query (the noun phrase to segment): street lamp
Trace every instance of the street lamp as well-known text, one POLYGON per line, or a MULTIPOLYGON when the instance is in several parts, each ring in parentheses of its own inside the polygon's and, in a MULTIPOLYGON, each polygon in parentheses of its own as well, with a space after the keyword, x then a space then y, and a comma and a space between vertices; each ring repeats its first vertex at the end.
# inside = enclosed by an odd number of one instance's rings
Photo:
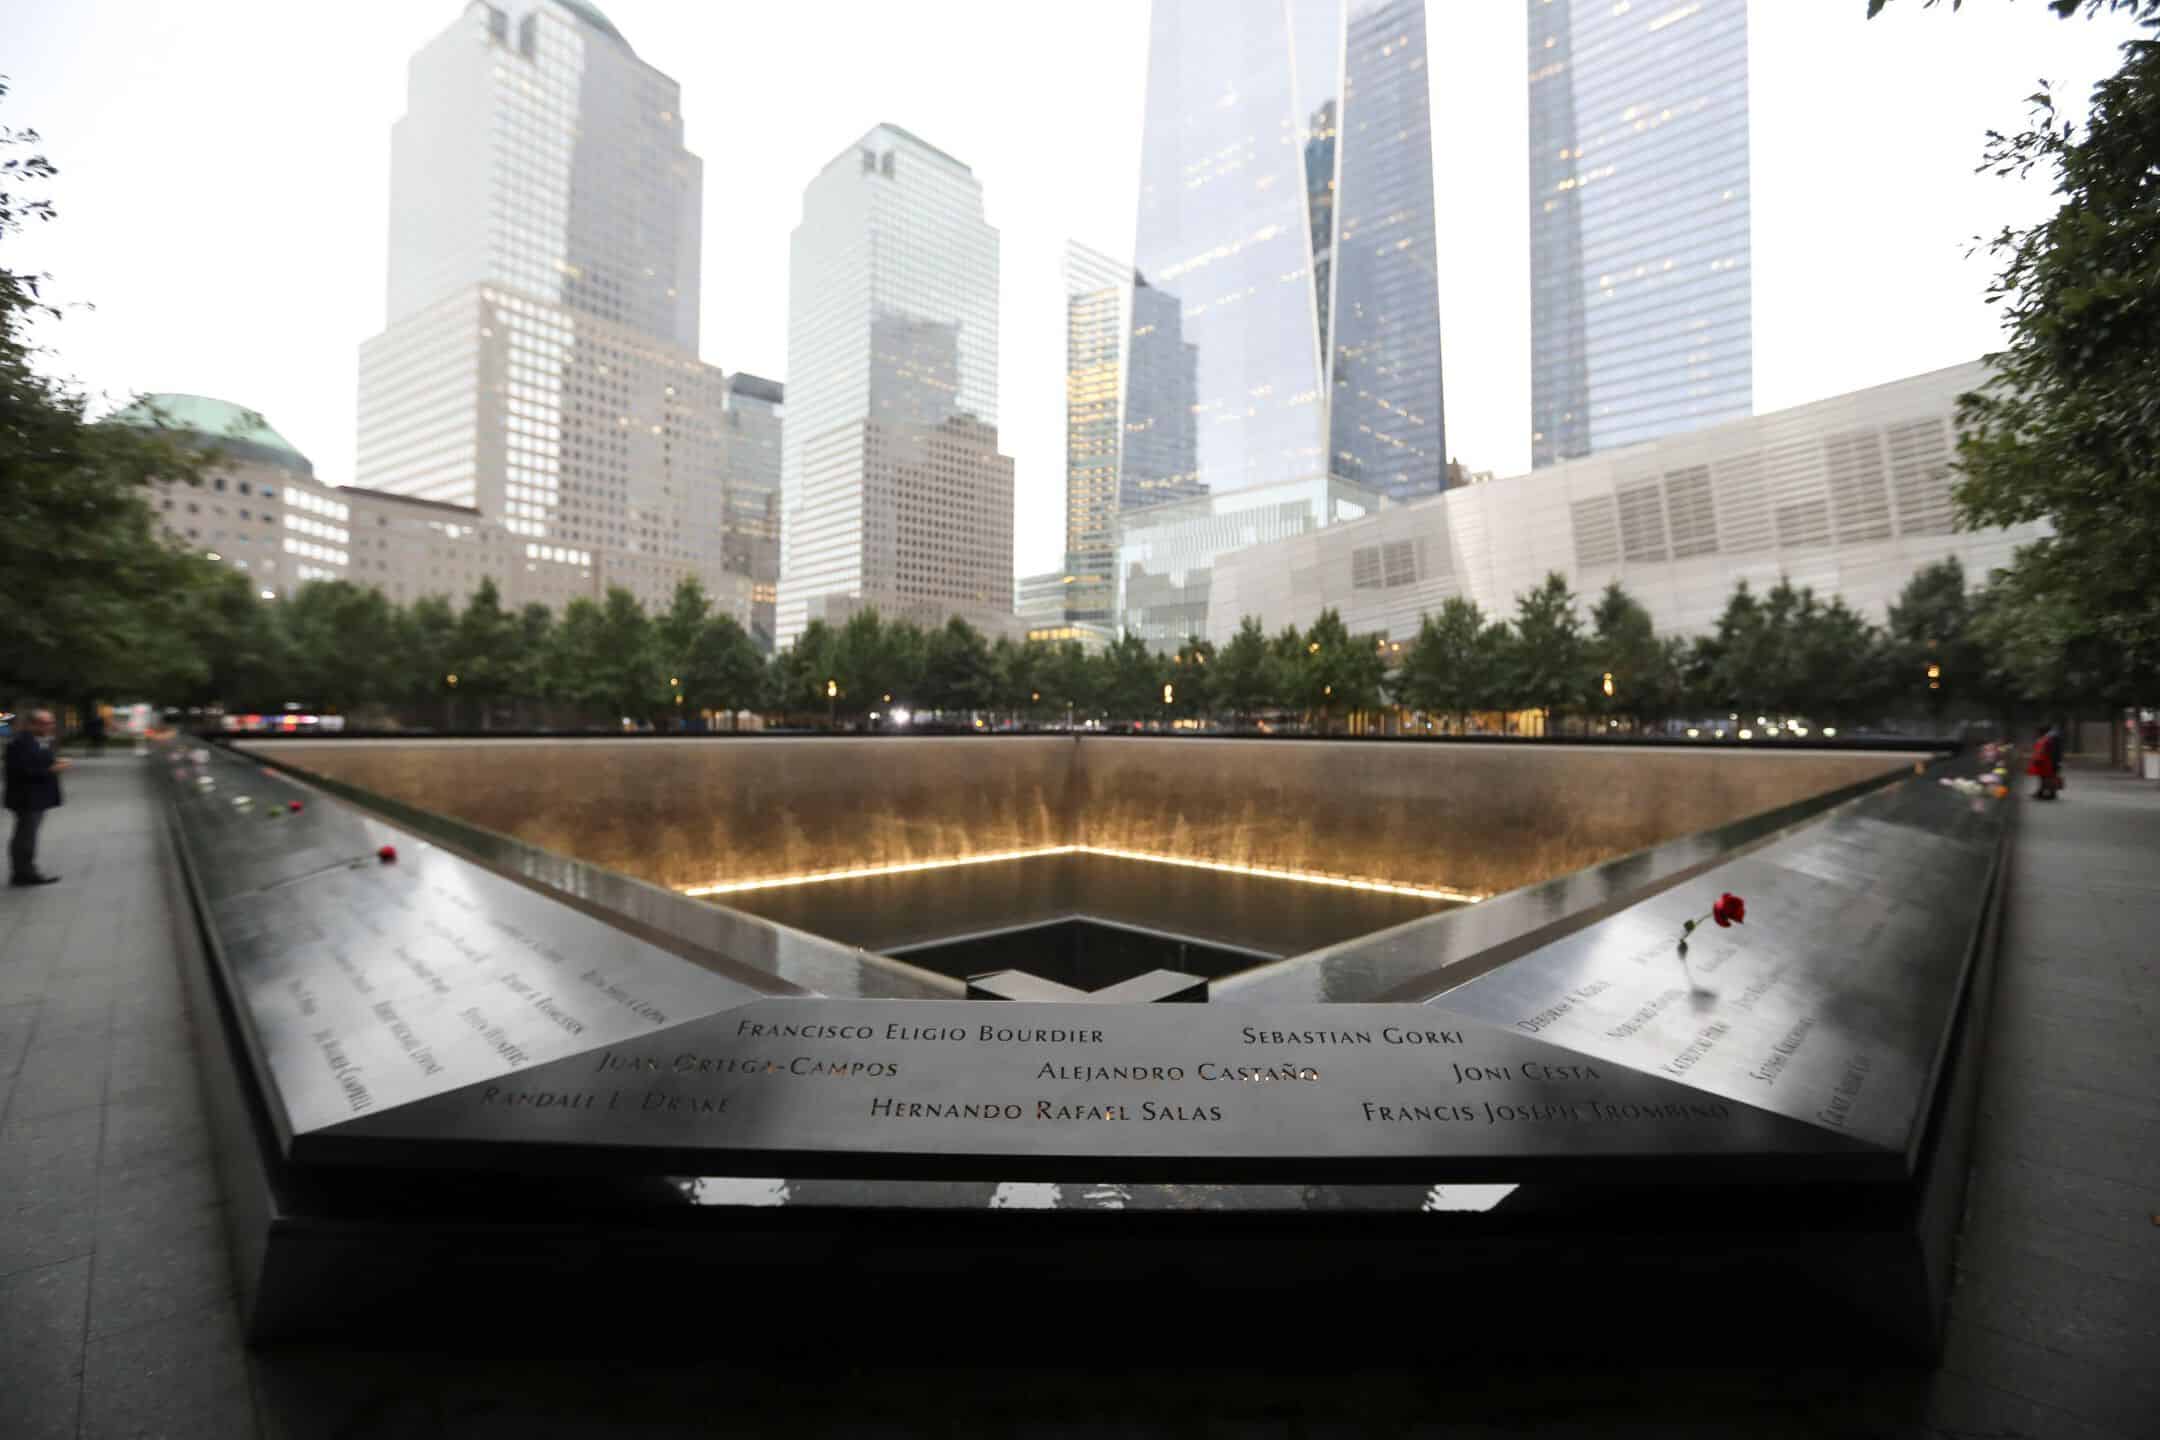
POLYGON ((446 681, 449 686, 454 688, 458 683, 458 676, 454 673, 448 673, 446 676, 446 681))
POLYGON ((1162 696, 1163 702, 1166 706, 1173 703, 1174 693, 1174 689, 1173 685, 1169 683, 1165 683, 1163 687, 1162 696))
POLYGON ((1602 684, 1603 694, 1607 697, 1612 697, 1615 693, 1614 679, 1611 672, 1604 672, 1602 684))
POLYGON ((836 709, 837 683, 835 679, 829 678, 826 688, 826 693, 828 697, 828 729, 834 728, 836 724, 836 709))

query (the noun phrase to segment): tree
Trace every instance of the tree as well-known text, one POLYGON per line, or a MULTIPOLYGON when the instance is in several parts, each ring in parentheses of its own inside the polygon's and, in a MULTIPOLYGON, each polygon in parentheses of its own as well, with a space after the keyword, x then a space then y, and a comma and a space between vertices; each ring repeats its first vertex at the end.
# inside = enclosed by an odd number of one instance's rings
POLYGON ((1046 705, 1042 690, 1046 666, 1052 653, 1046 643, 1035 640, 1016 645, 1008 636, 1002 636, 990 647, 991 704, 1009 714, 1025 713, 1038 720, 1046 705))
POLYGON ((502 662, 507 692, 517 702, 539 702, 558 698, 552 688, 549 660, 555 622, 552 611, 542 602, 529 602, 517 615, 507 637, 508 651, 502 662))
POLYGON ((1648 611, 1616 581, 1609 584, 1591 613, 1592 631, 1585 654, 1590 681, 1589 708, 1598 715, 1640 717, 1657 713, 1663 687, 1661 673, 1665 656, 1648 611))
POLYGON ((455 696, 476 704, 480 729, 491 728, 493 706, 512 694, 513 636, 518 622, 501 608, 499 591, 492 578, 484 578, 456 620, 445 662, 446 672, 458 675, 455 696))
POLYGON ((184 592, 183 618, 191 637, 191 649, 205 661, 198 684, 169 693, 172 698, 191 704, 240 703, 252 708, 273 708, 283 700, 282 689, 292 672, 291 655, 276 607, 260 600, 251 578, 217 563, 188 557, 189 580, 184 592))
POLYGON ((686 708, 721 711, 730 714, 758 706, 764 690, 765 665, 753 639, 733 616, 721 615, 704 620, 679 666, 680 689, 686 708))
POLYGON ((970 712, 991 708, 997 694, 992 652, 983 635, 957 614, 926 639, 921 698, 934 709, 970 712))
POLYGON ((810 621, 792 646, 775 654, 769 678, 771 704, 784 713, 814 713, 822 717, 833 712, 837 702, 827 699, 827 683, 837 681, 837 637, 823 618, 810 621))
POLYGON ((1111 644, 1104 653, 1101 702, 1112 718, 1133 721, 1162 719, 1166 710, 1161 688, 1167 682, 1163 673, 1167 668, 1139 636, 1127 633, 1111 644))
POLYGON ((1991 132, 1980 170, 2000 175, 2051 174, 2061 203, 2051 217, 2027 228, 2004 227, 1988 247, 2001 265, 1987 296, 2002 308, 2008 343, 1989 358, 1991 380, 1960 400, 1959 480, 1955 492, 1963 522, 1976 526, 2046 521, 2053 533, 2020 549, 2009 572, 2017 609, 1991 612, 1990 634, 2015 643, 2020 688, 2045 681, 2096 685, 2121 699, 2160 686, 2160 681, 2160 483, 2160 228, 2153 175, 2160 172, 2160 0, 2051 0, 2057 15, 2130 12, 2145 32, 2122 47, 2121 67, 2095 87, 2083 127, 2059 118, 2053 94, 2045 85, 2030 98, 2030 122, 2013 135, 1991 132), (2035 651, 2048 634, 2025 620, 2045 615, 2061 657, 2044 661, 2035 651))
POLYGON ((1520 703, 1541 709, 1549 722, 1558 713, 1582 702, 1587 688, 1586 644, 1572 594, 1562 573, 1552 571, 1543 583, 1518 598, 1509 689, 1520 703))
POLYGON ((1245 722, 1276 700, 1267 638, 1257 618, 1245 615, 1230 642, 1211 662, 1216 706, 1229 712, 1236 721, 1245 722))
POLYGON ((1466 726, 1469 712, 1503 707, 1503 667, 1508 637, 1505 625, 1489 623, 1474 600, 1459 596, 1446 599, 1438 616, 1421 616, 1420 629, 1405 653, 1397 683, 1399 698, 1413 709, 1455 717, 1459 729, 1466 726))
POLYGON ((1306 633, 1303 657, 1291 660, 1291 699, 1302 708, 1318 715, 1321 732, 1331 731, 1334 716, 1377 707, 1381 703, 1385 664, 1375 636, 1352 636, 1333 607, 1322 610, 1306 633))
POLYGON ((1953 556, 1917 571, 1888 610, 1888 657, 1891 693, 1912 696, 1939 726, 1954 696, 1983 696, 1988 690, 1982 662, 1972 638, 1973 605, 1961 563, 1953 556))
POLYGON ((618 717, 647 722, 664 705, 672 709, 670 688, 666 686, 655 651, 652 623, 635 597, 624 587, 609 586, 602 603, 598 639, 601 647, 599 673, 611 722, 618 717))
MULTIPOLYGON (((137 689, 168 694, 201 693, 210 673, 186 608, 209 574, 162 540, 145 496, 153 477, 200 483, 205 458, 200 450, 154 430, 86 422, 84 395, 37 372, 28 327, 38 315, 57 318, 61 312, 43 300, 44 277, 0 267, 0 596, 7 618, 0 626, 0 690, 83 699, 137 689)), ((58 172, 36 149, 37 132, 0 129, 0 241, 55 216, 50 200, 26 198, 19 187, 44 183, 58 172)))
POLYGON ((290 698, 302 698, 324 710, 349 715, 365 705, 384 705, 411 697, 423 664, 429 667, 436 685, 428 700, 440 699, 444 671, 435 667, 439 656, 422 656, 410 642, 408 625, 378 590, 361 588, 343 580, 310 582, 287 594, 276 610, 291 668, 285 678, 290 698))
POLYGON ((1194 637, 1187 640, 1173 656, 1165 681, 1173 687, 1172 710, 1179 718, 1201 720, 1214 714, 1216 683, 1216 650, 1210 642, 1194 637))
MULTIPOLYGON (((446 596, 423 596, 394 619, 400 653, 403 660, 403 698, 424 714, 438 709, 455 725, 457 689, 462 680, 454 669, 456 617, 446 596)), ((357 591, 348 581, 329 582, 357 591)), ((380 598, 377 590, 360 593, 380 598)))
POLYGON ((670 717, 671 723, 680 723, 690 702, 685 698, 682 673, 711 613, 711 604, 700 581, 692 575, 679 581, 672 595, 669 608, 653 620, 651 628, 652 650, 656 671, 663 671, 667 689, 662 697, 676 713, 670 717))
POLYGON ((1809 716, 1824 720, 1846 720, 1860 715, 1882 696, 1887 667, 1878 631, 1838 598, 1824 605, 1810 587, 1797 588, 1783 578, 1758 600, 1744 580, 1736 585, 1715 632, 1697 647, 1706 677, 1706 697, 1729 708, 1744 728, 1758 717, 1809 716))
POLYGON ((1041 691, 1050 706, 1065 709, 1070 722, 1094 716, 1103 705, 1104 666, 1088 655, 1080 641, 1068 640, 1060 643, 1046 658, 1039 671, 1041 691))

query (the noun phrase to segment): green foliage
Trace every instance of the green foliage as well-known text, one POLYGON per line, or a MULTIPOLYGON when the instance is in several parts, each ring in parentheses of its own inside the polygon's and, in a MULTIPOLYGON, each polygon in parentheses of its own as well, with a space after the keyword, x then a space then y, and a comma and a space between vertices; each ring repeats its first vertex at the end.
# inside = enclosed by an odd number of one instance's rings
POLYGON ((1168 668, 1139 637, 1126 633, 1106 649, 1103 658, 1098 704, 1114 718, 1130 720, 1151 720, 1164 718, 1162 686, 1169 682, 1164 672, 1168 668))
POLYGON ((1476 602, 1463 597, 1449 597, 1438 616, 1428 614, 1421 619, 1419 632, 1404 654, 1396 686, 1399 698, 1412 709, 1455 717, 1459 726, 1471 712, 1505 707, 1505 669, 1512 641, 1505 623, 1489 622, 1476 602))
POLYGON ((1331 730, 1336 716, 1380 706, 1386 666, 1376 636, 1352 636, 1335 608, 1324 609, 1305 634, 1303 651, 1288 646, 1290 683, 1288 694, 1294 704, 1317 715, 1320 729, 1331 730))
POLYGON ((1186 641, 1172 658, 1166 680, 1173 688, 1172 713, 1180 720, 1205 720, 1216 710, 1215 695, 1217 687, 1215 646, 1196 637, 1186 641))
POLYGON ((970 712, 990 709, 998 697, 998 686, 991 648, 980 632, 959 616, 953 616, 944 627, 930 635, 925 642, 920 702, 938 711, 970 712))
POLYGON ((1592 713, 1603 716, 1662 716, 1668 688, 1665 682, 1666 655, 1647 610, 1617 583, 1610 583, 1591 613, 1592 632, 1585 652, 1588 706, 1592 713), (1605 693, 1609 679, 1611 694, 1605 693))
POLYGON ((1507 660, 1508 687, 1519 703, 1544 710, 1548 716, 1559 714, 1583 701, 1589 688, 1588 646, 1575 607, 1575 598, 1562 574, 1553 571, 1539 586, 1517 598, 1517 614, 1507 660))
POLYGON ((1999 588, 2007 606, 1990 608, 1987 630, 2010 692, 2033 697, 2056 685, 2077 687, 2052 697, 2130 700, 2160 680, 2160 470, 2160 188, 2160 0, 2052 0, 2057 15, 2129 13, 2143 32, 2123 47, 2121 67, 2095 87, 2083 127, 2062 119, 2046 84, 2030 98, 2029 124, 2013 134, 1991 132, 1979 169, 1999 175, 2048 174, 2060 201, 2053 215, 2027 228, 2005 227, 1989 244, 2000 267, 1988 295, 2002 310, 2008 344, 1989 360, 1993 375, 1982 388, 1961 398, 1958 501, 1963 522, 1975 526, 2046 522, 2053 533, 2022 548, 1999 588))
POLYGON ((758 709, 765 694, 765 662, 751 636, 733 616, 721 615, 704 620, 676 670, 685 709, 733 712, 758 709))
POLYGON ((1267 638, 1256 617, 1245 616, 1230 642, 1213 661, 1213 700, 1217 707, 1240 721, 1248 720, 1273 700, 1272 665, 1267 638))

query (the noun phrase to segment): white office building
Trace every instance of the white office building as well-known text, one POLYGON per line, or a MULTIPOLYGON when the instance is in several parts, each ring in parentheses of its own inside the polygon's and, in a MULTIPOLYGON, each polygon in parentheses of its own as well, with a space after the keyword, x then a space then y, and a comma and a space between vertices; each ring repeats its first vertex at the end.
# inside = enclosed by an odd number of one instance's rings
POLYGON ((1647 608, 1660 632, 1697 633, 1713 628, 1737 580, 1762 590, 1784 579, 1842 599, 1878 623, 1916 570, 1955 555, 1975 584, 2010 560, 2014 548, 2045 533, 2039 526, 1959 532, 1951 496, 1956 397, 1982 383, 1986 369, 1975 362, 1788 409, 1536 469, 1529 474, 1452 488, 1425 502, 1384 508, 1364 520, 1222 555, 1214 562, 1214 601, 1204 634, 1226 644, 1244 615, 1258 616, 1270 631, 1337 609, 1350 629, 1405 641, 1450 597, 1467 596, 1496 618, 1510 618, 1517 598, 1556 570, 1566 576, 1585 613, 1608 583, 1617 581, 1647 608))
POLYGON ((788 646, 815 618, 835 622, 863 607, 932 625, 954 614, 1003 630, 1013 614, 1013 462, 998 452, 997 405, 999 237, 985 217, 980 183, 967 165, 898 126, 879 125, 831 161, 808 186, 791 246, 789 310, 790 413, 782 438, 782 514, 777 639, 788 646))
POLYGON ((698 359, 701 161, 683 148, 680 86, 642 59, 597 7, 579 0, 476 0, 411 62, 407 112, 394 126, 386 330, 361 347, 357 479, 362 487, 475 510, 522 540, 533 562, 589 569, 596 586, 623 585, 650 608, 665 604, 677 581, 695 575, 717 597, 750 596, 774 577, 746 571, 761 547, 729 528, 757 506, 734 503, 729 377, 698 359))

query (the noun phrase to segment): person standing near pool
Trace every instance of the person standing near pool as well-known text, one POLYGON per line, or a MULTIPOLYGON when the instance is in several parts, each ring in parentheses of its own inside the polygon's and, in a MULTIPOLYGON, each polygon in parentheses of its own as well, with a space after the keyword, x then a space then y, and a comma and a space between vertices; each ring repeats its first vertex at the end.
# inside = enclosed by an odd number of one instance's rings
POLYGON ((9 849, 11 886, 29 886, 55 883, 59 877, 40 873, 35 864, 36 843, 46 812, 62 805, 59 774, 73 763, 53 753, 54 716, 48 710, 34 711, 24 732, 11 738, 5 749, 4 805, 14 813, 14 826, 9 849))

